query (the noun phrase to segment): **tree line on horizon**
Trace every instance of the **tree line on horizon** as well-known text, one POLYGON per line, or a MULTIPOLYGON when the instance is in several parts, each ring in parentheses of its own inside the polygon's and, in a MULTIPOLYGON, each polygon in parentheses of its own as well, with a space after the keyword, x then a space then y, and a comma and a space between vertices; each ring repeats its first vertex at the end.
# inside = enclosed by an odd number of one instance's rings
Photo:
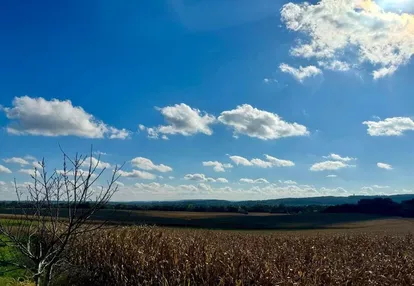
MULTIPOLYGON (((184 202, 141 203, 110 203, 102 207, 102 209, 112 210, 135 211, 170 211, 193 212, 217 212, 240 213, 247 214, 251 212, 283 214, 331 213, 358 213, 391 216, 414 217, 414 199, 406 200, 399 203, 394 201, 390 198, 371 198, 369 199, 362 199, 354 204, 340 204, 327 206, 319 205, 314 205, 296 206, 283 204, 250 203, 243 204, 237 203, 217 204, 204 202, 199 204, 196 202, 184 202)), ((19 203, 11 201, 4 201, 0 203, 0 213, 12 213, 17 207, 19 203)), ((93 208, 93 202, 86 202, 78 206, 79 209, 88 209, 93 208)), ((67 206, 63 205, 59 208, 64 208, 67 206)))

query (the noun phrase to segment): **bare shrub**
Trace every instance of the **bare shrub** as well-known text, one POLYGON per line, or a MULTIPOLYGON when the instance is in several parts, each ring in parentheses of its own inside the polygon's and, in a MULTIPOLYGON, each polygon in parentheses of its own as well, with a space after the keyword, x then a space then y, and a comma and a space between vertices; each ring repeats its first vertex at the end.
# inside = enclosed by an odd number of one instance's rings
POLYGON ((41 170, 35 169, 32 176, 33 182, 23 189, 15 183, 15 188, 19 205, 16 215, 0 221, 0 233, 7 238, 2 240, 3 244, 16 248, 24 257, 24 261, 8 261, 13 265, 24 268, 33 274, 33 279, 36 285, 49 285, 52 278, 54 267, 61 262, 68 247, 78 236, 101 229, 104 223, 96 224, 87 223, 95 213, 108 203, 112 196, 117 191, 118 167, 116 167, 105 187, 99 187, 94 186, 105 170, 97 171, 99 160, 93 160, 91 151, 90 156, 77 156, 72 160, 63 151, 63 170, 52 172, 51 176, 47 173, 45 161, 41 161, 41 170), (87 170, 82 169, 87 165, 87 170))

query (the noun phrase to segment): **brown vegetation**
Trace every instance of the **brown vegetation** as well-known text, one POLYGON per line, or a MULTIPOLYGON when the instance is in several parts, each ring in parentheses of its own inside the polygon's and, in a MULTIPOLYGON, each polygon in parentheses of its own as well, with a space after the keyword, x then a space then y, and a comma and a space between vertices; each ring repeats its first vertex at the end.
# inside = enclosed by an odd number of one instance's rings
POLYGON ((365 234, 359 231, 349 233, 330 230, 323 232, 279 232, 267 233, 233 232, 155 228, 151 227, 132 227, 102 232, 98 235, 91 235, 77 242, 71 249, 70 260, 78 271, 71 270, 68 277, 71 282, 80 285, 412 285, 414 281, 414 250, 413 237, 409 234, 394 235, 376 232, 365 234))

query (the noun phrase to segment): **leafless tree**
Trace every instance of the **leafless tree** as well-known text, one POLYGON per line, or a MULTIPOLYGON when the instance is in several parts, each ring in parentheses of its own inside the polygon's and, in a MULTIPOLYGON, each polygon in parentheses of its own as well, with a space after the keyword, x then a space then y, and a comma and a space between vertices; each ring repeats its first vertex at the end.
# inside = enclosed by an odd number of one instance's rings
POLYGON ((95 185, 105 170, 100 168, 100 158, 94 159, 92 151, 90 156, 77 155, 72 159, 63 152, 63 170, 55 170, 49 175, 46 170, 45 160, 40 161, 40 167, 34 169, 32 176, 33 182, 25 186, 24 191, 15 181, 15 187, 18 205, 17 214, 8 220, 0 220, 0 234, 7 238, 2 240, 3 245, 13 246, 26 258, 21 262, 12 262, 15 266, 24 268, 32 273, 35 285, 50 285, 54 268, 62 260, 69 245, 76 239, 83 234, 103 228, 104 224, 90 221, 94 214, 105 206, 118 189, 117 181, 120 175, 118 165, 113 171, 105 186, 95 187, 95 185))

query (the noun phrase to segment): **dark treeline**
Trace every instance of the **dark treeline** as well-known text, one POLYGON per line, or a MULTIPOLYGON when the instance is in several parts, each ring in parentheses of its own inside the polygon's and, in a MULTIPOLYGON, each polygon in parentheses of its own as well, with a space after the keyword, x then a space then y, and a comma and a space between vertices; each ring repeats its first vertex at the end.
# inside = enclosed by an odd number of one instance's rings
POLYGON ((174 211, 182 211, 205 212, 221 212, 244 213, 252 212, 275 213, 280 213, 293 214, 302 213, 319 212, 326 208, 322 206, 289 206, 282 204, 277 205, 257 204, 238 204, 218 205, 178 203, 173 204, 146 204, 142 205, 136 204, 132 205, 122 204, 116 204, 112 206, 115 209, 140 210, 174 211))
MULTIPOLYGON (((243 213, 255 212, 270 213, 276 213, 293 214, 319 212, 326 208, 323 206, 315 206, 311 205, 307 206, 289 206, 282 204, 275 205, 255 203, 248 203, 244 204, 227 202, 227 204, 216 204, 212 202, 211 204, 205 202, 201 203, 193 202, 170 202, 136 203, 113 203, 106 205, 103 209, 125 210, 134 211, 181 211, 204 212, 220 212, 243 213)), ((0 211, 6 209, 13 209, 18 207, 17 202, 0 202, 0 211)), ((91 207, 93 203, 86 203, 78 206, 78 209, 87 209, 91 207)), ((59 206, 64 209, 66 206, 63 204, 59 206)))
POLYGON ((389 198, 377 198, 373 199, 364 199, 360 200, 357 204, 345 204, 333 206, 326 207, 323 211, 325 213, 355 213, 374 214, 391 216, 414 217, 414 199, 403 201, 400 203, 395 202, 389 198))
MULTIPOLYGON (((246 214, 250 212, 290 214, 301 214, 321 212, 322 213, 357 213, 381 215, 391 216, 414 217, 414 199, 396 202, 389 198, 360 199, 356 204, 341 204, 328 206, 316 205, 309 205, 305 206, 301 205, 286 205, 282 203, 278 204, 266 204, 266 201, 262 202, 232 202, 198 201, 164 202, 149 202, 141 203, 137 202, 129 203, 111 203, 105 206, 104 209, 115 210, 138 211, 174 211, 209 212, 219 212, 242 213, 246 214)), ((19 208, 16 202, 5 201, 0 203, 0 213, 14 213, 13 210, 19 208)), ((85 203, 78 206, 78 209, 88 209, 92 207, 92 203, 85 203)), ((59 206, 63 210, 66 206, 63 204, 59 206)))

